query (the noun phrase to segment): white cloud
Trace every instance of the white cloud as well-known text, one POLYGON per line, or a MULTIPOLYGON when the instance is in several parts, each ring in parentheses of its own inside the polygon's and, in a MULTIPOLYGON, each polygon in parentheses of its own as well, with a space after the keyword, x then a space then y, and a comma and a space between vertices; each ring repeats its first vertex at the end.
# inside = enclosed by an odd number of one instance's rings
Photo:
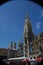
POLYGON ((43 11, 42 9, 40 17, 42 17, 43 15, 43 11))
POLYGON ((41 25, 41 23, 39 22, 36 23, 36 28, 39 29, 40 29, 41 25))

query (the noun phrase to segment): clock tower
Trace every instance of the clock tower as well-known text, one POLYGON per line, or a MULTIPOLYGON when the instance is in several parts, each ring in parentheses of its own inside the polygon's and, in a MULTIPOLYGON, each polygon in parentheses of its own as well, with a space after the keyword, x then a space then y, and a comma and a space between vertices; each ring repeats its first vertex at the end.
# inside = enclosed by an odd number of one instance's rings
POLYGON ((29 46, 32 41, 34 36, 33 35, 32 27, 30 19, 27 13, 26 13, 24 26, 24 55, 25 57, 29 57, 29 52, 30 54, 29 50, 29 46))

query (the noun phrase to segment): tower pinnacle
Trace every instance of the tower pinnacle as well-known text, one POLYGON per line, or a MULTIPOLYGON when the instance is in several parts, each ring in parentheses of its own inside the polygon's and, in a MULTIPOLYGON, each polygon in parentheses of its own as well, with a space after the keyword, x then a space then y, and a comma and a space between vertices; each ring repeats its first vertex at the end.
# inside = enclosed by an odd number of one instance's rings
POLYGON ((27 11, 26 14, 25 19, 28 19, 29 17, 27 11))
POLYGON ((24 26, 24 38, 27 38, 30 43, 32 40, 33 35, 32 31, 32 27, 29 16, 28 17, 28 13, 26 13, 24 26))

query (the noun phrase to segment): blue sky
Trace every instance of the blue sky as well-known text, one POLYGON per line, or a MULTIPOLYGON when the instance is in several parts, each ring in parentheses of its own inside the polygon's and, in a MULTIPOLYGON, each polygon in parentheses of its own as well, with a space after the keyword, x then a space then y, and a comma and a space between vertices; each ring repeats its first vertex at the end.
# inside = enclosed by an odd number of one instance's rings
POLYGON ((30 18, 30 20, 32 24, 32 28, 35 35, 36 35, 41 32, 43 31, 43 8, 42 8, 38 5, 32 2, 26 1, 12 1, 8 2, 4 4, 1 6, 0 7, 0 48, 7 48, 10 41, 14 42, 12 43, 16 42, 18 44, 19 39, 21 42, 23 39, 24 25, 24 24, 25 20, 24 22, 26 13, 27 12, 30 18))

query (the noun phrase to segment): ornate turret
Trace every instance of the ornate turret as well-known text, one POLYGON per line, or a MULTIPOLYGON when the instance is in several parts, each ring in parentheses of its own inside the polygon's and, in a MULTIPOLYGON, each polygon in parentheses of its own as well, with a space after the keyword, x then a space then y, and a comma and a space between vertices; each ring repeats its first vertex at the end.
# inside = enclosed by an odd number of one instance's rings
POLYGON ((14 41, 13 48, 16 49, 16 43, 14 41))
POLYGON ((12 56, 13 45, 11 44, 13 43, 12 40, 9 44, 8 51, 8 58, 11 58, 12 56))
POLYGON ((12 45, 13 46, 11 41, 9 44, 9 49, 12 49, 12 45))

